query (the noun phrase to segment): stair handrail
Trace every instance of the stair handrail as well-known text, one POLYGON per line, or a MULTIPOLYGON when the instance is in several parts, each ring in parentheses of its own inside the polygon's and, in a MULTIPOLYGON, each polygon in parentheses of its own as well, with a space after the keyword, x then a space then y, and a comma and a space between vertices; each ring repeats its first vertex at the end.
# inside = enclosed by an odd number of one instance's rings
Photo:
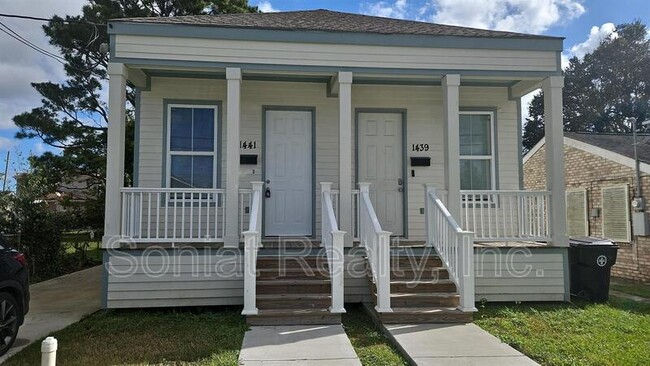
POLYGON ((426 183, 425 188, 425 211, 426 245, 434 247, 448 271, 452 280, 457 287, 460 297, 460 304, 458 309, 464 312, 476 312, 475 302, 474 243, 475 233, 464 231, 448 210, 436 193, 436 188, 426 183))
POLYGON ((332 303, 329 309, 330 313, 345 313, 344 302, 344 261, 345 257, 344 248, 344 240, 346 232, 339 230, 333 204, 331 187, 333 183, 329 182, 321 182, 321 189, 322 193, 321 214, 322 223, 321 234, 321 244, 325 249, 327 257, 331 286, 331 299, 332 303))
POLYGON ((263 182, 252 182, 252 193, 249 225, 248 230, 242 233, 244 238, 244 307, 241 315, 257 315, 258 311, 256 304, 256 284, 257 270, 256 265, 258 251, 261 244, 262 199, 263 182))
POLYGON ((361 245, 365 248, 367 255, 371 274, 376 287, 377 295, 377 302, 375 308, 378 313, 387 312, 392 312, 390 301, 390 237, 392 233, 382 229, 373 206, 370 199, 369 192, 370 183, 358 183, 360 192, 359 235, 361 245))

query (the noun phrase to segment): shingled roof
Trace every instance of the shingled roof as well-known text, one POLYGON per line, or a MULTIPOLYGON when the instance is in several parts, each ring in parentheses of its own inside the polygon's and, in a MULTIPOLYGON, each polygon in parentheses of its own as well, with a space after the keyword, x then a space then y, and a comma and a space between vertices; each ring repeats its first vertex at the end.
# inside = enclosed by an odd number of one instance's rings
POLYGON ((562 39, 558 37, 553 37, 502 31, 497 31, 406 20, 387 18, 319 9, 315 10, 269 13, 254 13, 182 16, 170 17, 151 17, 114 19, 113 22, 123 22, 153 24, 186 25, 197 26, 276 30, 297 31, 345 32, 385 34, 438 36, 537 39, 562 39))
MULTIPOLYGON (((590 133, 565 132, 564 136, 568 138, 592 145, 604 149, 611 151, 630 158, 634 158, 634 150, 632 134, 590 133)), ((639 161, 650 164, 650 134, 638 134, 637 138, 638 146, 637 150, 639 161)))

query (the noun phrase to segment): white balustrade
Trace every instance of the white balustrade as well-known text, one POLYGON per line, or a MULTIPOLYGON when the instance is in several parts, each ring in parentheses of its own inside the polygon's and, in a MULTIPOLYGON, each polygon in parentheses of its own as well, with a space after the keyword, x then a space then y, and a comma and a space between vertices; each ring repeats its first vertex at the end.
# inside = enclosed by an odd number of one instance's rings
POLYGON ((160 242, 223 242, 225 231, 225 208, 224 204, 225 194, 225 189, 193 189, 171 188, 122 188, 122 209, 121 236, 139 242, 151 243, 160 242))
POLYGON ((452 216, 432 186, 427 185, 425 189, 425 211, 426 233, 426 244, 434 247, 448 271, 451 278, 457 286, 460 297, 459 310, 466 312, 478 311, 475 307, 474 255, 474 233, 463 230, 452 216))
POLYGON ((461 226, 466 230, 474 232, 477 240, 490 241, 524 240, 529 241, 549 241, 551 234, 549 211, 550 192, 542 191, 505 191, 461 191, 461 226))
POLYGON ((360 198, 359 205, 359 237, 361 245, 366 249, 369 264, 372 275, 377 291, 377 303, 375 308, 377 312, 391 312, 390 297, 390 238, 391 232, 383 231, 377 217, 369 196, 369 189, 370 183, 359 183, 360 198))
POLYGON ((321 210, 322 225, 321 234, 322 240, 321 245, 325 248, 330 275, 332 304, 331 303, 330 312, 335 313, 345 313, 344 304, 344 238, 346 233, 338 229, 337 218, 334 209, 331 186, 333 184, 329 182, 321 182, 322 199, 321 210))
POLYGON ((255 315, 259 312, 256 306, 256 283, 257 271, 256 264, 258 251, 261 244, 261 235, 262 203, 263 205, 262 194, 263 182, 252 182, 253 189, 251 195, 251 201, 248 230, 243 232, 244 242, 244 307, 241 315, 255 315))

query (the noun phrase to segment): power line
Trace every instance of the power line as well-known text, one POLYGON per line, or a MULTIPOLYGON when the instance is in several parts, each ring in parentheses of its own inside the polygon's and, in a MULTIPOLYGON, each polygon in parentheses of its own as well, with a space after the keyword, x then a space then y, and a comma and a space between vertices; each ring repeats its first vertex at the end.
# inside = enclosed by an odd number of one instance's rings
POLYGON ((35 45, 16 33, 8 27, 0 22, 0 31, 8 35, 19 42, 46 56, 49 57, 62 64, 65 64, 62 57, 58 56, 47 51, 35 45))
POLYGON ((66 61, 63 57, 50 52, 36 45, 19 34, 6 25, 0 21, 0 30, 7 34, 13 38, 26 45, 47 56, 59 59, 66 61), (1 29, 4 28, 11 33, 10 34, 5 31, 1 29))
MULTIPOLYGON (((67 64, 67 60, 63 57, 46 50, 42 48, 31 42, 16 32, 6 25, 0 21, 0 31, 8 35, 19 42, 44 55, 53 59, 63 65, 67 66, 84 73, 90 71, 90 69, 81 69, 72 65, 73 64, 67 64)), ((94 26, 94 30, 92 38, 86 46, 89 46, 99 38, 99 34, 96 26, 94 26)))
POLYGON ((50 22, 55 21, 67 23, 77 23, 81 24, 100 25, 107 25, 104 23, 98 23, 92 22, 85 20, 72 20, 60 19, 46 18, 30 16, 13 14, 0 13, 0 17, 15 18, 20 19, 40 21, 50 22))

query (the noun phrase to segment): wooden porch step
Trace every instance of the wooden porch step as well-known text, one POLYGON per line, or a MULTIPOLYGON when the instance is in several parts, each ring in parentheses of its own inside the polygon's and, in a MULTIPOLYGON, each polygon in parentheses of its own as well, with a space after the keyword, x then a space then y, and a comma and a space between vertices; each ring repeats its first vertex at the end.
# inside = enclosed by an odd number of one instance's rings
POLYGON ((307 279, 299 278, 297 279, 282 279, 260 280, 256 281, 256 290, 258 294, 327 294, 331 293, 331 281, 328 279, 307 279))
POLYGON ((286 255, 282 256, 258 256, 257 261, 257 269, 274 268, 293 268, 291 269, 310 268, 314 270, 328 270, 327 257, 317 256, 297 256, 286 255))
POLYGON ((453 307, 393 307, 391 313, 378 313, 379 318, 383 324, 423 323, 468 323, 473 321, 473 314, 463 312, 453 307))
POLYGON ((278 325, 332 325, 341 323, 341 315, 337 313, 332 313, 327 309, 271 309, 259 310, 257 315, 247 316, 247 325, 271 326, 278 325))
POLYGON ((391 257, 391 268, 414 268, 419 269, 437 267, 443 267, 442 260, 438 256, 422 257, 415 256, 411 257, 405 256, 401 256, 397 257, 391 257))
POLYGON ((329 279, 329 271, 324 271, 314 270, 310 268, 306 269, 300 268, 258 268, 258 272, 257 281, 275 280, 310 279, 310 280, 329 279))
POLYGON ((456 293, 457 289, 455 283, 447 278, 443 280, 391 280, 391 292, 398 293, 456 293))
POLYGON ((262 247, 265 249, 295 249, 312 248, 316 249, 321 248, 321 242, 314 240, 290 240, 285 238, 281 240, 270 238, 266 238, 262 240, 262 247))
POLYGON ((323 309, 328 308, 331 304, 331 295, 327 294, 305 294, 299 293, 297 294, 277 293, 271 294, 257 294, 257 305, 259 309, 323 309))
POLYGON ((449 279, 449 274, 447 270, 443 267, 431 267, 433 268, 423 269, 401 268, 397 269, 395 268, 391 269, 391 280, 416 280, 449 279))
MULTIPOLYGON (((391 297, 390 301, 391 307, 401 308, 402 307, 406 308, 429 307, 457 307, 460 302, 460 298, 458 294, 448 293, 395 293, 391 292, 391 297)), ((373 297, 376 303, 376 293, 373 293, 373 297)))

